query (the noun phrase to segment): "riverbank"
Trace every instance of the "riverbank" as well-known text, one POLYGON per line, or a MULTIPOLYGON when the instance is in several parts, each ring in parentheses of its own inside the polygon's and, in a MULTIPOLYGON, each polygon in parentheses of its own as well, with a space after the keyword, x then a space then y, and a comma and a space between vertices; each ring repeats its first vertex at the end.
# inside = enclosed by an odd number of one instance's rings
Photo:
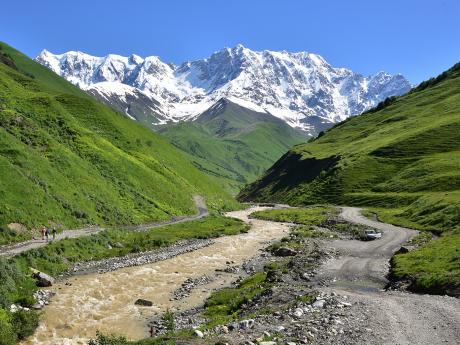
POLYGON ((140 266, 172 258, 172 257, 200 249, 213 244, 213 241, 209 239, 193 239, 180 241, 172 245, 162 248, 150 251, 125 255, 126 256, 116 257, 100 260, 83 262, 75 264, 71 269, 60 276, 63 279, 76 275, 82 275, 96 273, 105 273, 115 271, 115 270, 127 267, 140 266))
POLYGON ((117 333, 125 335, 132 339, 142 339, 149 335, 148 323, 155 314, 162 314, 167 308, 177 311, 200 305, 215 289, 228 286, 238 278, 238 274, 215 271, 226 267, 226 262, 234 262, 237 266, 247 259, 256 255, 271 242, 284 237, 288 232, 288 225, 272 224, 258 220, 249 220, 247 216, 255 209, 227 213, 227 216, 239 218, 242 223, 252 225, 250 231, 230 236, 225 236, 214 239, 211 245, 161 261, 141 266, 128 267, 105 273, 74 276, 57 284, 51 288, 56 294, 49 305, 44 308, 41 322, 35 334, 23 344, 67 344, 72 338, 72 343, 85 342, 96 335, 97 330, 107 333, 117 333), (213 276, 213 281, 195 290, 188 297, 175 301, 172 294, 189 278, 198 278, 204 275, 213 276), (133 304, 138 299, 144 299, 152 302, 153 307, 144 307, 133 304))
MULTIPOLYGON (((67 239, 73 239, 95 235, 107 230, 107 228, 95 225, 91 225, 80 229, 64 230, 57 233, 54 237, 50 235, 49 239, 32 239, 22 242, 0 246, 0 256, 7 257, 18 255, 27 251, 44 247, 56 241, 67 239)), ((135 225, 126 225, 112 226, 111 228, 128 231, 144 232, 156 228, 187 222, 204 218, 210 215, 204 198, 196 194, 193 198, 197 211, 196 215, 175 217, 169 220, 151 222, 135 225)))
MULTIPOLYGON (((397 248, 416 232, 408 229, 402 229, 383 223, 371 224, 384 232, 383 239, 370 242, 366 242, 347 239, 341 227, 331 227, 329 233, 317 228, 318 233, 293 230, 290 236, 269 247, 271 254, 258 256, 255 260, 255 272, 246 272, 246 278, 239 281, 230 288, 222 289, 213 293, 202 308, 196 308, 169 316, 165 325, 165 318, 158 317, 153 324, 164 335, 152 340, 145 340, 142 344, 162 344, 180 342, 191 344, 217 343, 238 344, 244 343, 269 345, 282 344, 390 344, 421 344, 456 343, 460 336, 460 299, 444 296, 419 295, 396 291, 384 291, 388 269, 388 261, 397 248), (176 332, 167 332, 171 325, 175 326, 176 332), (276 253, 290 253, 286 258, 276 253), (335 231, 337 235, 331 239, 330 234, 335 231), (279 251, 283 247, 292 249, 279 251)), ((361 217, 358 209, 344 208, 341 214, 341 219, 370 226, 369 220, 361 217)))
MULTIPOLYGON (((119 266, 128 266, 164 258, 164 252, 168 253, 167 246, 174 246, 171 255, 175 250, 175 255, 192 250, 207 244, 207 239, 228 235, 243 233, 248 230, 248 226, 241 221, 220 216, 204 217, 187 222, 183 219, 178 223, 143 231, 115 230, 109 230, 83 237, 63 239, 48 244, 42 247, 29 250, 9 258, 0 258, 0 274, 3 282, 0 286, 0 313, 5 316, 1 316, 0 324, 9 333, 7 344, 14 344, 18 338, 22 339, 33 333, 38 323, 38 313, 34 310, 37 305, 43 306, 47 300, 40 302, 34 297, 37 287, 30 268, 34 268, 53 276, 68 275, 72 267, 84 261, 89 269, 92 262, 101 262, 112 263, 113 269, 119 266), (127 260, 116 261, 119 255, 127 260)), ((200 211, 197 216, 204 215, 200 211)))

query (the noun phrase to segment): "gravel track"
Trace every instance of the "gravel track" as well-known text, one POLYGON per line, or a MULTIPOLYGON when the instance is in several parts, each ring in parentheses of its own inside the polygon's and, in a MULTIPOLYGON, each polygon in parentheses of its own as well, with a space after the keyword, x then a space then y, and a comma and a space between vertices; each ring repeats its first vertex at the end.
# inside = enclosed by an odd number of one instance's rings
POLYGON ((371 220, 362 216, 359 208, 343 207, 341 217, 347 221, 364 225, 381 230, 384 234, 381 239, 369 242, 335 240, 328 245, 340 251, 341 255, 330 260, 324 264, 320 270, 316 279, 322 289, 350 296, 351 300, 373 316, 372 325, 378 334, 384 333, 384 337, 372 339, 372 333, 367 336, 369 343, 380 344, 415 344, 419 345, 448 344, 460 344, 460 300, 452 297, 444 296, 422 295, 393 291, 384 291, 383 289, 387 281, 385 277, 388 272, 388 261, 398 248, 418 232, 413 230, 371 220))
MULTIPOLYGON (((118 226, 117 228, 129 231, 146 231, 154 228, 191 221, 207 217, 209 214, 207 207, 204 200, 201 196, 194 196, 193 199, 198 210, 197 214, 192 216, 176 217, 167 221, 153 222, 137 225, 118 226)), ((27 251, 48 245, 51 241, 36 239, 31 240, 7 246, 0 247, 0 256, 4 256, 8 257, 17 255, 27 251)), ((107 228, 96 226, 90 226, 85 228, 70 230, 65 230, 56 235, 55 242, 63 239, 85 237, 104 231, 107 228)))

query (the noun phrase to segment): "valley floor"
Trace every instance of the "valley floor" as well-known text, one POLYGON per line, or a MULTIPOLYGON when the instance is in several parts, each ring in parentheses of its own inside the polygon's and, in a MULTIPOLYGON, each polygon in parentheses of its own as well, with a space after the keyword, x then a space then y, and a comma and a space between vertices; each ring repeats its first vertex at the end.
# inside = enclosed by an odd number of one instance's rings
MULTIPOLYGON (((384 234, 381 240, 367 242, 342 237, 337 240, 317 239, 311 238, 302 248, 298 248, 295 256, 284 258, 263 255, 253 262, 253 268, 266 272, 266 277, 259 287, 263 292, 245 302, 237 312, 237 322, 230 322, 224 327, 219 326, 209 328, 209 323, 201 323, 206 339, 172 340, 180 344, 209 344, 226 343, 235 345, 257 343, 265 345, 286 344, 392 344, 409 345, 458 344, 460 337, 460 300, 450 296, 421 295, 398 291, 385 291, 390 258, 397 249, 415 235, 417 231, 370 220, 362 216, 359 209, 344 207, 339 217, 343 220, 381 230, 384 234)), ((180 315, 178 322, 183 327, 185 320, 191 320, 199 325, 203 320, 201 311, 180 315)), ((284 226, 285 224, 265 220, 265 226, 284 226)), ((248 283, 244 281, 235 287, 236 291, 244 290, 248 283)), ((249 278, 258 277, 257 273, 249 278)))
POLYGON ((232 261, 237 265, 254 256, 269 243, 280 239, 288 234, 288 226, 276 223, 270 224, 264 221, 249 221, 248 214, 260 208, 254 208, 250 210, 230 212, 228 216, 238 218, 253 225, 248 233, 212 239, 212 243, 204 247, 150 264, 125 268, 100 274, 91 274, 72 277, 55 285, 50 289, 56 293, 49 306, 45 307, 40 325, 33 336, 24 342, 24 344, 83 344, 96 334, 97 329, 108 334, 123 334, 132 339, 141 339, 148 336, 148 323, 155 315, 164 313, 168 308, 177 311, 200 305, 216 289, 229 285, 238 278, 237 274, 217 271, 232 261), (211 281, 195 290, 187 298, 174 299, 173 294, 188 278, 198 279, 204 276, 209 276, 211 281), (149 308, 141 307, 133 304, 139 297, 153 302, 153 307, 149 308))
MULTIPOLYGON (((242 344, 249 341, 269 345, 291 342, 298 344, 458 344, 460 337, 460 299, 444 296, 420 295, 397 291, 384 291, 388 262, 394 251, 416 234, 416 231, 370 220, 362 216, 357 208, 342 208, 341 219, 382 230, 384 234, 381 240, 366 242, 344 238, 331 240, 322 238, 308 238, 293 257, 278 257, 259 251, 288 234, 290 224, 250 218, 252 212, 268 208, 253 207, 246 210, 228 213, 252 226, 249 233, 218 238, 209 246, 156 263, 142 266, 126 268, 102 274, 74 277, 52 288, 58 293, 49 306, 45 308, 42 322, 36 334, 25 343, 59 344, 84 342, 99 329, 108 334, 113 333, 123 334, 132 339, 148 337, 148 326, 169 308, 175 313, 177 328, 184 329, 199 325, 204 333, 204 338, 189 336, 169 339, 180 344, 214 344, 219 341, 231 344, 242 344), (238 290, 244 284, 244 290, 260 292, 247 300, 235 314, 237 320, 247 319, 246 323, 224 322, 224 327, 206 326, 203 316, 203 302, 222 287, 231 286, 238 290), (153 308, 139 307, 133 304, 137 298, 145 298, 153 302, 153 308), (238 279, 243 276, 261 280, 252 287, 238 279), (272 267, 284 267, 278 271, 272 267)), ((157 322, 153 322, 157 331, 162 331, 157 322)), ((152 344, 164 343, 152 339, 152 344)))

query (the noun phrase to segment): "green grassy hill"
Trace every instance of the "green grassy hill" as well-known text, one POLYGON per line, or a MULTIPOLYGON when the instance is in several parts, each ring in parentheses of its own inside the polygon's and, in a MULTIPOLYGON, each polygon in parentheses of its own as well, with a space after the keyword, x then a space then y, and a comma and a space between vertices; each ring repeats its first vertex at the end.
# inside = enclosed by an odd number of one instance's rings
POLYGON ((256 179, 285 152, 294 145, 307 140, 305 134, 295 130, 279 119, 273 116, 256 112, 240 106, 226 99, 222 99, 192 122, 187 122, 165 127, 159 131, 169 139, 175 146, 184 151, 199 169, 218 180, 232 193, 236 193, 243 185, 256 179))
POLYGON ((63 227, 76 227, 86 224, 124 224, 166 219, 176 215, 192 214, 196 212, 192 199, 193 194, 201 194, 206 198, 209 206, 215 209, 235 206, 235 201, 216 184, 192 165, 182 153, 157 134, 103 105, 52 72, 2 42, 0 51, 0 243, 22 239, 30 234, 21 234, 7 229, 6 224, 19 222, 29 228, 45 225, 57 224, 63 227))
POLYGON ((275 201, 299 205, 318 203, 348 204, 369 207, 379 214, 383 220, 415 228, 435 231, 449 237, 450 246, 445 246, 446 241, 433 241, 423 250, 431 255, 420 258, 417 251, 406 256, 411 263, 404 262, 405 268, 397 267, 400 276, 414 274, 421 289, 460 281, 460 63, 438 77, 423 83, 405 96, 389 99, 373 110, 340 123, 312 142, 296 146, 271 167, 262 178, 245 188, 240 194, 241 200, 275 201), (443 252, 444 257, 435 255, 443 252))

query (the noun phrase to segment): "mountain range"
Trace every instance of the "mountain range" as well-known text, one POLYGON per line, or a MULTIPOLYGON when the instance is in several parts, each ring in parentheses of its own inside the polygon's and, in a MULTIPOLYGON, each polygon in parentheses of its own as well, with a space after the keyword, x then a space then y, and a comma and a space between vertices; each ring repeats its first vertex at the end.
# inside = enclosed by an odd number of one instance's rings
POLYGON ((172 122, 193 120, 224 98, 245 108, 277 117, 292 127, 300 129, 312 135, 350 116, 359 114, 391 96, 405 94, 412 86, 402 74, 393 75, 381 72, 366 77, 345 68, 334 68, 319 55, 305 52, 294 53, 283 51, 253 51, 241 45, 230 48, 225 48, 204 59, 185 62, 179 65, 164 62, 154 55, 144 58, 137 55, 127 57, 111 54, 104 57, 97 57, 74 51, 56 55, 44 49, 36 58, 38 62, 122 113, 151 127, 172 122))

